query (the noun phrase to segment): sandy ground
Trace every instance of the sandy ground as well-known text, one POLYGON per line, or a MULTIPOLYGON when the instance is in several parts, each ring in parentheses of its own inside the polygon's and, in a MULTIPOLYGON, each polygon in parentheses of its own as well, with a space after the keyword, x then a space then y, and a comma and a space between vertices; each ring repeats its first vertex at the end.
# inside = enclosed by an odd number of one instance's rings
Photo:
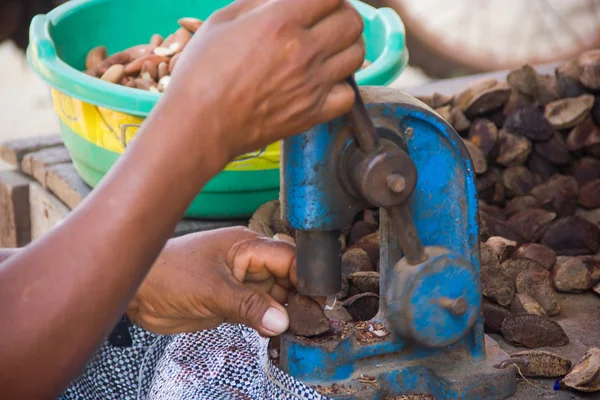
MULTIPOLYGON (((11 42, 5 42, 0 45, 0 93, 0 141, 15 138, 58 132, 58 126, 57 119, 53 111, 49 91, 47 87, 30 69, 24 56, 11 42)), ((408 68, 394 84, 394 86, 401 87, 413 86, 430 80, 416 69, 408 68)))

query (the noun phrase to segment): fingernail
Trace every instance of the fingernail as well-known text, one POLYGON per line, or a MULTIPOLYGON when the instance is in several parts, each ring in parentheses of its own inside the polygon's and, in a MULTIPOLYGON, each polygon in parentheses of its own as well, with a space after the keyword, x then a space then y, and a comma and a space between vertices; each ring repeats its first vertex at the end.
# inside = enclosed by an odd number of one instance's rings
POLYGON ((267 310, 263 316, 262 320, 262 324, 263 328, 271 332, 276 334, 280 334, 286 331, 289 324, 288 315, 276 307, 272 307, 267 310))

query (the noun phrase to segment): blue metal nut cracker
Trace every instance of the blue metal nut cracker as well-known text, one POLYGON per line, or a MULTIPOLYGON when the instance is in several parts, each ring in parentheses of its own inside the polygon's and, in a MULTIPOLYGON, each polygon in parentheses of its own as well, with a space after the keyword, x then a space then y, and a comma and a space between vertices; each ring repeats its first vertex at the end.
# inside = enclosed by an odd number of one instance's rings
POLYGON ((354 110, 350 115, 316 127, 283 142, 281 200, 283 218, 296 230, 298 289, 302 294, 326 296, 336 293, 341 283, 341 268, 338 239, 340 231, 351 223, 357 212, 369 207, 379 207, 381 240, 380 259, 380 305, 378 314, 369 322, 350 324, 342 333, 313 339, 288 334, 282 335, 280 365, 286 372, 310 385, 318 387, 331 398, 383 399, 404 394, 426 393, 439 400, 460 399, 506 399, 516 392, 515 368, 497 369, 493 367, 508 356, 483 333, 477 215, 477 200, 472 163, 460 137, 438 114, 417 100, 395 89, 368 87, 360 90, 354 110), (384 332, 378 336, 364 333, 384 332))

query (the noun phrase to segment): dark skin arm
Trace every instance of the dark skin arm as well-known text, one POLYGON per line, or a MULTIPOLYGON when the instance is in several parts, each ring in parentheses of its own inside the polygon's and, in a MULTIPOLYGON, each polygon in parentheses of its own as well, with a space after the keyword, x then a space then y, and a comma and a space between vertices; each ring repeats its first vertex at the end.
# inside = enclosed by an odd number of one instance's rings
POLYGON ((15 254, 17 254, 18 249, 12 248, 8 249, 0 249, 0 264, 11 256, 15 254))
MULTIPOLYGON (((348 112, 354 99, 352 91, 342 80, 362 66, 365 48, 360 38, 362 23, 357 13, 342 0, 273 1, 257 0, 240 0, 210 18, 195 35, 181 57, 169 88, 148 117, 132 145, 92 194, 61 224, 48 234, 7 259, 0 266, 0 361, 0 392, 5 398, 25 399, 56 398, 79 372, 126 309, 142 281, 193 198, 207 181, 236 156, 297 133, 348 112)), ((172 332, 202 329, 204 324, 172 323, 168 308, 161 315, 141 310, 154 309, 153 298, 171 296, 178 301, 178 294, 161 287, 163 278, 153 280, 155 290, 146 290, 131 312, 143 318, 162 321, 158 330, 172 332)), ((177 320, 193 320, 199 316, 188 309, 177 320)), ((239 279, 256 279, 254 274, 234 273, 228 274, 239 279)), ((232 302, 227 298, 220 298, 221 303, 232 302)), ((233 259, 222 265, 235 265, 233 259)), ((253 263, 246 262, 249 272, 253 263)))

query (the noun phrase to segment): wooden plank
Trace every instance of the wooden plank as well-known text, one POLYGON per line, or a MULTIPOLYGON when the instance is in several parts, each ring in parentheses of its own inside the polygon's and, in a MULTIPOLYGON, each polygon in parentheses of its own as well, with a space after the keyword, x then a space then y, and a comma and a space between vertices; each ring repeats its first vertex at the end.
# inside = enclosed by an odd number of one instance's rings
POLYGON ((43 188, 40 184, 34 182, 30 185, 29 196, 31 231, 31 240, 37 239, 49 231, 63 219, 67 216, 70 210, 58 199, 48 191, 43 188))
POLYGON ((200 220, 184 219, 177 225, 172 237, 177 237, 196 232, 212 230, 228 227, 237 226, 248 226, 248 220, 200 220))
POLYGON ((9 164, 17 168, 21 168, 21 163, 23 158, 26 154, 48 148, 63 145, 62 140, 59 134, 52 135, 47 135, 22 139, 16 139, 0 143, 0 159, 9 164))
POLYGON ((46 187, 46 176, 47 170, 50 166, 63 163, 71 163, 71 158, 67 149, 63 146, 57 146, 30 153, 29 153, 24 156, 21 164, 23 172, 31 176, 43 186, 46 187))
POLYGON ((18 171, 0 171, 0 247, 11 248, 18 247, 22 247, 29 243, 31 237, 30 226, 29 193, 29 188, 32 181, 27 177, 18 171))
POLYGON ((46 171, 46 187, 59 199, 71 209, 74 209, 92 190, 79 176, 73 164, 69 163, 50 165, 46 171))

